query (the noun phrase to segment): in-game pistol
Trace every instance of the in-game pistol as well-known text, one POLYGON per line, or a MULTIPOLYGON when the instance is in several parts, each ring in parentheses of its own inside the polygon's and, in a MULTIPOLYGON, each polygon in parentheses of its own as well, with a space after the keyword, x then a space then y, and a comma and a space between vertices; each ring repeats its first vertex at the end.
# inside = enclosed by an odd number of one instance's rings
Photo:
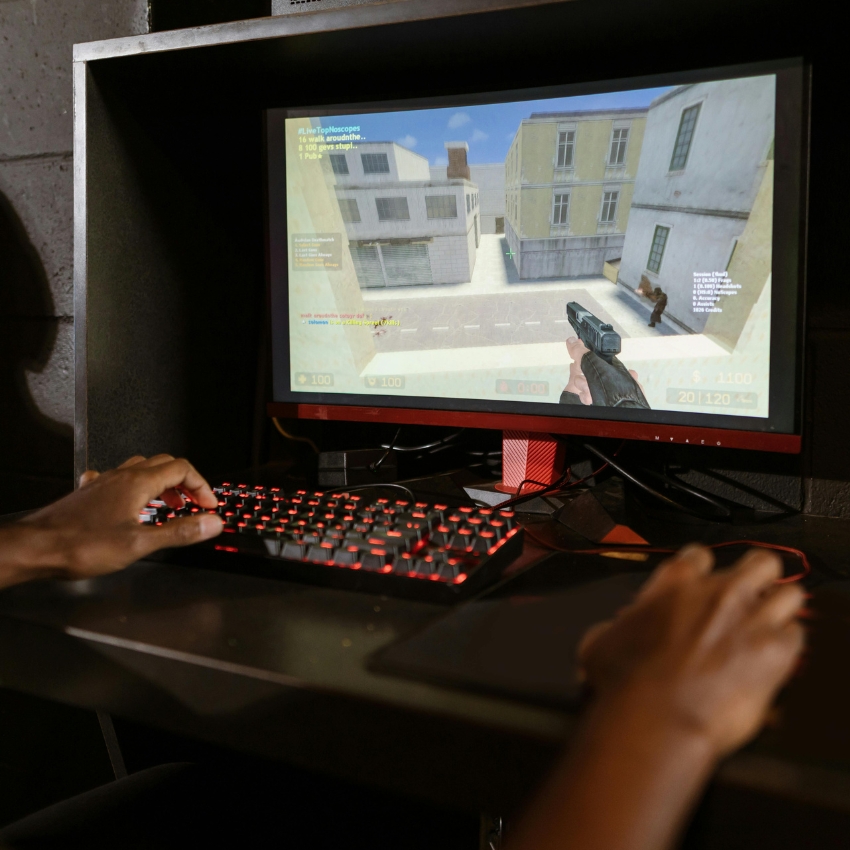
POLYGON ((584 343, 585 347, 610 363, 614 357, 621 352, 621 338, 610 323, 606 323, 602 321, 589 311, 585 309, 577 302, 568 302, 566 309, 568 319, 578 338, 584 343))

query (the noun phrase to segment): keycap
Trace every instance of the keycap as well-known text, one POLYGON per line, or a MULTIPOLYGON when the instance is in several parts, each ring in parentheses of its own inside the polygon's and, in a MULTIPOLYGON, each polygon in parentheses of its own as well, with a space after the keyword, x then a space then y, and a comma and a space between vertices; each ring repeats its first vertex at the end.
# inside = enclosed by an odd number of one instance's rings
POLYGON ((294 542, 285 542, 281 548, 280 555, 282 558, 294 560, 301 560, 306 556, 307 546, 294 542))
POLYGON ((493 544, 493 540, 478 536, 474 539, 471 550, 473 553, 486 554, 493 544))
POLYGON ((430 542, 434 545, 439 546, 443 546, 447 545, 452 535, 450 529, 446 526, 443 525, 438 527, 436 531, 431 533, 430 542))
POLYGON ((280 541, 275 538, 264 536, 262 539, 267 551, 268 555, 276 557, 280 552, 280 541))
POLYGON ((472 540, 471 535, 466 535, 459 533, 452 535, 452 536, 447 545, 449 549, 460 551, 464 551, 471 550, 472 546, 472 540))
POLYGON ((429 578, 438 571, 438 565, 431 560, 428 560, 424 558, 415 559, 411 572, 414 575, 422 577, 429 578))
POLYGON ((313 545, 309 547, 306 558, 308 561, 319 562, 323 563, 332 560, 333 554, 333 550, 319 545, 313 545))
POLYGON ((496 540, 500 540, 507 534, 508 528, 505 520, 500 518, 494 518, 490 520, 488 528, 495 536, 496 540))
POLYGON ((456 563, 447 563, 440 564, 437 569, 438 575, 442 578, 446 580, 452 581, 460 575, 460 566, 456 563))
POLYGON ((361 556, 361 566, 364 571, 382 571, 386 566, 386 558, 383 556, 377 555, 373 553, 367 553, 361 556))
POLYGON ((398 559, 394 562, 392 571, 395 575, 404 576, 408 576, 415 568, 415 563, 413 559, 409 557, 407 558, 403 557, 398 559))
POLYGON ((358 562, 358 551, 350 551, 345 548, 337 548, 333 554, 333 563, 339 566, 352 566, 358 562))

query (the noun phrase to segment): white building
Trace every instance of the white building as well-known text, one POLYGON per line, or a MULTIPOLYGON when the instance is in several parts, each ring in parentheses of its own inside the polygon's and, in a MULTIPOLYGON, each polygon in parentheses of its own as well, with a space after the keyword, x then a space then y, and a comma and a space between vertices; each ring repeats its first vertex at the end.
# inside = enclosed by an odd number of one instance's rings
POLYGON ((665 316, 691 332, 702 332, 711 313, 695 309, 694 274, 727 271, 773 154, 775 87, 773 75, 680 86, 655 99, 650 106, 617 283, 635 290, 644 277, 652 287, 659 286, 669 295, 665 316))
MULTIPOLYGON (((480 198, 480 228, 482 234, 501 234, 505 232, 505 166, 502 162, 475 165, 471 164, 469 168, 472 182, 476 184, 480 198)), ((432 181, 438 181, 446 178, 446 166, 431 166, 430 171, 432 181)))
POLYGON ((469 178, 465 143, 447 143, 450 158, 449 177, 444 169, 441 179, 433 179, 427 159, 394 142, 357 143, 351 150, 328 155, 336 183, 335 191, 346 230, 353 262, 361 288, 467 282, 471 280, 480 234, 480 213, 477 187, 469 178))

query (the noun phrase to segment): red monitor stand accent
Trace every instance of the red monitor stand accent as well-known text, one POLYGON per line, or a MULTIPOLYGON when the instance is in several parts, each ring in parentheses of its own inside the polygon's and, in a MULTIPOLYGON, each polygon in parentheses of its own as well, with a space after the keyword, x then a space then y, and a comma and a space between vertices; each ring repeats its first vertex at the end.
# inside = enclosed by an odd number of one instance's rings
MULTIPOLYGON (((565 450, 564 443, 548 434, 505 430, 503 434, 503 477, 496 489, 514 496, 537 491, 557 481, 563 474, 565 450)), ((616 523, 590 493, 586 493, 582 502, 565 506, 562 510, 568 513, 561 521, 585 537, 598 543, 620 545, 646 545, 647 541, 627 526, 616 523)))
POLYGON ((504 430, 503 435, 502 481, 495 487, 502 492, 517 495, 536 491, 556 482, 563 473, 565 450, 564 443, 548 434, 509 430, 504 430))

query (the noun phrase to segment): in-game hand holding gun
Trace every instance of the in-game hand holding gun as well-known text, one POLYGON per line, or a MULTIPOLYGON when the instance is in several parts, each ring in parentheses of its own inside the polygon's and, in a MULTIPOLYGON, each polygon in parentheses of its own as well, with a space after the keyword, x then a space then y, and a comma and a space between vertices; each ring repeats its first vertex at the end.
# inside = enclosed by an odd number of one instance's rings
POLYGON ((611 324, 604 322, 576 302, 568 302, 566 310, 568 319, 577 336, 567 340, 567 347, 573 362, 570 367, 570 380, 559 398, 562 404, 590 404, 609 407, 651 409, 637 380, 637 373, 627 369, 616 356, 621 350, 621 338, 611 324))

